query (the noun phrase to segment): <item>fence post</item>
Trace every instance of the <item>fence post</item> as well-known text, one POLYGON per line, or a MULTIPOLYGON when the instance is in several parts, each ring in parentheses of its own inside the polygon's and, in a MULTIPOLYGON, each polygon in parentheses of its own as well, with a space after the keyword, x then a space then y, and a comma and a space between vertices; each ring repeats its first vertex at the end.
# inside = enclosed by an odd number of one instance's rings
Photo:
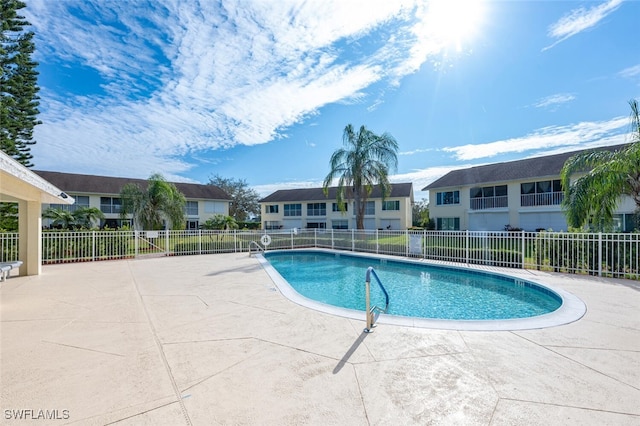
POLYGON ((355 251, 355 229, 352 228, 351 230, 352 236, 352 251, 355 251))
POLYGON ((379 254, 379 231, 380 230, 376 229, 376 235, 375 233, 376 243, 376 254, 379 254))
POLYGON ((428 231, 424 230, 423 231, 423 258, 426 259, 427 249, 426 232, 428 231))
POLYGON ((137 258, 139 254, 139 232, 138 230, 134 230, 134 257, 136 257, 137 258))
POLYGON ((602 275, 602 232, 599 232, 598 235, 598 276, 601 277, 602 275))
POLYGON ((466 263, 469 264, 469 231, 468 229, 464 232, 466 233, 465 244, 465 251, 466 263))
POLYGON ((202 254, 202 229, 198 229, 198 236, 199 250, 199 254, 202 254))
POLYGON ((92 261, 95 261, 96 259, 96 236, 95 231, 92 231, 92 261))
POLYGON ((169 254, 169 232, 171 232, 167 229, 165 229, 165 256, 168 256, 169 254))
POLYGON ((332 227, 331 232, 331 246, 332 250, 335 249, 334 233, 334 229, 332 227))
POLYGON ((523 229, 521 232, 521 241, 522 247, 521 254, 522 258, 521 267, 523 269, 525 269, 525 258, 526 254, 525 241, 525 232, 523 229))
POLYGON ((405 256, 408 257, 409 257, 409 249, 410 243, 409 238, 409 233, 408 229, 406 230, 405 231, 405 256))

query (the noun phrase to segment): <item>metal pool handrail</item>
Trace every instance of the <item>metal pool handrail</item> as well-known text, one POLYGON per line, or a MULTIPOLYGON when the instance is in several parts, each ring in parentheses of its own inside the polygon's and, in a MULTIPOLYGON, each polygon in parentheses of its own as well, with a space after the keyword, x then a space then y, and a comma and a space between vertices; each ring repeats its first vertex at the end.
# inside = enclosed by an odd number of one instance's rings
POLYGON ((249 255, 251 258, 252 252, 251 248, 253 244, 254 245, 257 247, 258 251, 259 252, 263 252, 265 251, 263 247, 260 246, 257 242, 252 240, 252 241, 249 242, 249 255))
POLYGON ((374 327, 380 312, 386 313, 389 305, 389 296, 373 267, 369 267, 366 272, 365 284, 366 300, 366 319, 367 325, 364 331, 368 333, 373 332, 372 328, 374 327), (383 309, 377 306, 370 306, 370 284, 372 274, 385 296, 385 308, 383 309))

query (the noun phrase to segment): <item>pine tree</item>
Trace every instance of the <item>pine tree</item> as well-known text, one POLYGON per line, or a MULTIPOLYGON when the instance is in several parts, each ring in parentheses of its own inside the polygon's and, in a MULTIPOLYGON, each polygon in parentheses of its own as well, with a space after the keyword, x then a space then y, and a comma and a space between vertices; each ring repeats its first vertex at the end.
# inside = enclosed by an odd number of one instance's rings
POLYGON ((37 118, 39 102, 37 80, 38 72, 36 71, 37 63, 30 58, 36 49, 33 41, 34 33, 23 29, 31 24, 24 17, 19 15, 17 11, 27 6, 24 2, 19 0, 0 0, 0 14, 2 21, 2 34, 0 40, 0 94, 0 149, 27 167, 32 167, 30 148, 36 143, 33 139, 33 131, 35 126, 41 123, 37 118))

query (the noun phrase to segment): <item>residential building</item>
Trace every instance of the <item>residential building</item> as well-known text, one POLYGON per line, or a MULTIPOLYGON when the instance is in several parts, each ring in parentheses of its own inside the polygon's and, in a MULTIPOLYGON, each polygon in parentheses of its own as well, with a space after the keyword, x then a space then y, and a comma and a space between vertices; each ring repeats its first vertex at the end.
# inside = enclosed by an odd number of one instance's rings
MULTIPOLYGON (((263 229, 286 229, 301 228, 336 229, 356 229, 356 219, 353 199, 347 199, 342 212, 336 200, 337 187, 330 187, 326 197, 322 188, 311 188, 284 190, 279 190, 260 200, 263 229)), ((365 229, 406 229, 412 225, 412 214, 413 192, 412 183, 397 183, 392 185, 391 194, 383 200, 380 188, 376 186, 366 202, 364 223, 365 229)))
MULTIPOLYGON (((124 185, 128 183, 138 184, 143 189, 147 187, 148 180, 128 178, 88 175, 46 171, 34 171, 40 176, 60 188, 66 193, 75 198, 75 203, 71 205, 53 204, 43 204, 43 209, 50 207, 66 209, 72 211, 82 207, 95 207, 101 210, 105 217, 100 226, 113 228, 132 223, 130 218, 123 219, 120 214, 122 205, 120 196, 120 192, 124 185)), ((172 182, 186 198, 185 212, 186 222, 186 229, 197 229, 203 222, 217 214, 228 215, 231 197, 218 186, 172 182)))
MULTIPOLYGON (((560 181, 560 172, 567 159, 581 151, 558 154, 455 170, 450 172, 424 188, 423 191, 429 191, 429 216, 434 219, 437 230, 457 230, 488 231, 503 230, 508 226, 529 231, 541 230, 566 231, 568 227, 561 205, 564 198, 564 193, 560 181)), ((617 231, 630 231, 634 229, 634 216, 635 204, 630 197, 621 197, 615 217, 615 226, 617 231)), ((620 149, 626 145, 619 145, 602 148, 613 151, 620 149)))

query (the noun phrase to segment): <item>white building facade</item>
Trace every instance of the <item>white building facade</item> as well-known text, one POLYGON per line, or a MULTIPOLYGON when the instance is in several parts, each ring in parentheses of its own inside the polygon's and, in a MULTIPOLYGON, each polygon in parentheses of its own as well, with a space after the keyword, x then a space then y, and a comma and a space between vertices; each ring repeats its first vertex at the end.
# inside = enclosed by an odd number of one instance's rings
MULTIPOLYGON (((423 189, 429 192, 429 212, 438 230, 456 230, 489 231, 505 230, 507 227, 523 229, 527 231, 545 230, 562 231, 568 230, 566 219, 561 207, 564 195, 560 182, 560 172, 566 160, 581 151, 572 152, 456 170, 450 172, 423 189)), ((634 230, 635 226, 634 212, 636 207, 631 197, 622 197, 619 201, 615 217, 615 231, 626 232, 634 230)), ((602 149, 615 150, 625 145, 619 145, 602 149)))
MULTIPOLYGON (((353 199, 347 199, 342 212, 336 200, 336 187, 331 187, 325 197, 322 188, 310 188, 286 190, 279 190, 260 200, 262 223, 263 229, 356 229, 356 220, 353 199)), ((403 230, 412 226, 412 217, 413 191, 411 182, 392 184, 391 194, 383 200, 379 187, 374 188, 366 203, 364 223, 365 229, 403 230)))

